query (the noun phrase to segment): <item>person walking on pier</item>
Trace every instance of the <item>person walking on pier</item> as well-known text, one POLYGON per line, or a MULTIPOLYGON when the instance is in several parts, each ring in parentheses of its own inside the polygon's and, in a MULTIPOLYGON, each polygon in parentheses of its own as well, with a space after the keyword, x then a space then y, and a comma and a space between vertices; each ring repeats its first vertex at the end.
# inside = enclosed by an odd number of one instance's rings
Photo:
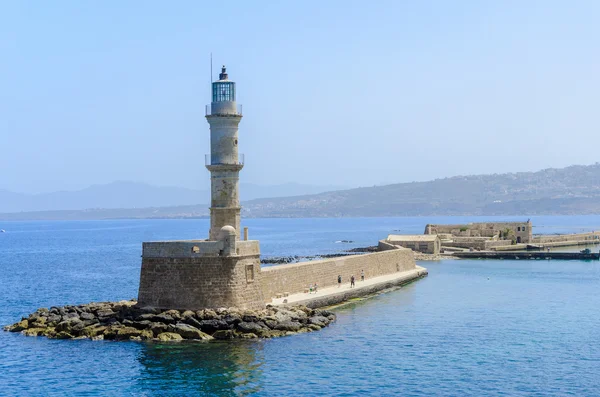
POLYGON ((364 283, 365 277, 364 270, 361 270, 361 281, 363 281, 364 283))
POLYGON ((350 286, 351 288, 355 287, 355 279, 354 275, 352 275, 350 280, 351 282, 350 286))
POLYGON ((340 275, 338 275, 338 288, 342 287, 341 286, 342 280, 342 276, 340 275))

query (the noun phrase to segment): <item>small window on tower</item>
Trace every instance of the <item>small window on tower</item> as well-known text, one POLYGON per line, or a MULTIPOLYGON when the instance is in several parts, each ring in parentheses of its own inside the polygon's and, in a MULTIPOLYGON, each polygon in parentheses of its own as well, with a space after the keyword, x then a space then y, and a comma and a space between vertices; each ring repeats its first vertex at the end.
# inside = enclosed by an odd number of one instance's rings
POLYGON ((246 265, 246 275, 247 281, 248 283, 253 282, 254 282, 254 265, 246 265))

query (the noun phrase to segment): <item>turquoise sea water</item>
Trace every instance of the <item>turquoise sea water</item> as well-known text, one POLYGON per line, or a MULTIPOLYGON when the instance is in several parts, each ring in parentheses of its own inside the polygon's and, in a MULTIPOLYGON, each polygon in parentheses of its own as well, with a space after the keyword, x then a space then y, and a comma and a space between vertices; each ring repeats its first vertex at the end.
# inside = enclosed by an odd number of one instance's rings
MULTIPOLYGON (((429 269, 429 276, 400 290, 337 309, 338 319, 334 325, 319 332, 263 341, 167 345, 138 343, 47 340, 0 332, 0 395, 45 395, 242 396, 391 395, 414 396, 544 396, 549 395, 600 396, 600 263, 572 261, 494 261, 464 260, 421 263, 429 269)), ((0 325, 12 323, 39 307, 134 298, 137 294, 142 241, 204 237, 208 228, 207 220, 123 220, 86 222, 10 222, 0 224, 7 233, 0 233, 0 325)), ((260 239, 263 255, 312 255, 372 244, 389 233, 422 233, 426 223, 478 221, 484 218, 436 218, 282 219, 253 219, 243 222, 250 227, 251 238, 260 239), (354 240, 352 244, 335 243, 341 240, 354 240)), ((537 233, 577 232, 600 229, 600 217, 537 217, 532 219, 537 233)))

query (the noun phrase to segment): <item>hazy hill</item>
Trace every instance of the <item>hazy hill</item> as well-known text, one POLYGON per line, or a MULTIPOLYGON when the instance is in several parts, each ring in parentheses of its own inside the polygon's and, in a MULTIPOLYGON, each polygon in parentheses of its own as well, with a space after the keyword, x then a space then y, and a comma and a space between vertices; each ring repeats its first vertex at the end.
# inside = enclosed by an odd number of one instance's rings
POLYGON ((375 216, 459 215, 503 215, 600 213, 600 163, 588 166, 575 166, 559 169, 548 169, 536 172, 510 173, 505 174, 460 176, 424 182, 405 183, 337 191, 299 197, 252 200, 244 204, 245 216, 266 217, 375 216))
MULTIPOLYGON (((79 210, 95 208, 109 209, 128 208, 139 208, 173 206, 200 205, 207 207, 210 200, 210 194, 208 190, 204 191, 175 187, 159 187, 141 183, 119 181, 107 184, 95 185, 76 191, 63 191, 39 194, 28 194, 16 193, 0 189, 0 213, 67 210, 79 210)), ((329 190, 335 190, 336 186, 317 186, 290 183, 281 185, 263 186, 248 184, 241 184, 240 189, 242 200, 249 200, 262 197, 279 197, 318 193, 329 190)))
MULTIPOLYGON (((536 172, 510 173, 505 174, 460 176, 424 182, 404 183, 344 190, 290 197, 256 199, 243 202, 243 217, 337 217, 370 216, 466 215, 487 215, 600 214, 600 163, 588 166, 575 166, 559 169, 548 169, 536 172)), ((20 214, 0 214, 0 219, 95 219, 116 218, 189 217, 208 216, 207 204, 175 207, 162 207, 156 204, 151 208, 108 210, 66 211, 20 214)), ((189 192, 181 192, 177 199, 183 201, 189 192)), ((262 189, 257 193, 272 194, 270 190, 262 189)), ((197 197, 199 192, 194 192, 192 196, 197 197)), ((246 188, 241 187, 242 195, 246 188)))

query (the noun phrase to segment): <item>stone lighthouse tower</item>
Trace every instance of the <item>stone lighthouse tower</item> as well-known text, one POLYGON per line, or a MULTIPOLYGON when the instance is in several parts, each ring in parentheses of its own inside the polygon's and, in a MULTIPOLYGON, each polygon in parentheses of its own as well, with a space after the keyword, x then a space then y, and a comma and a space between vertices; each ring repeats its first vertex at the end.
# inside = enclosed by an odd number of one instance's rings
POLYGON ((210 140, 211 154, 206 156, 206 168, 211 172, 211 196, 209 240, 217 240, 221 229, 225 226, 231 226, 235 228, 236 234, 236 239, 239 239, 240 231, 239 177, 239 172, 243 167, 243 156, 238 155, 238 126, 242 117, 236 102, 236 89, 235 82, 229 80, 224 65, 218 80, 212 83, 212 103, 207 106, 206 118, 210 126, 210 140))

